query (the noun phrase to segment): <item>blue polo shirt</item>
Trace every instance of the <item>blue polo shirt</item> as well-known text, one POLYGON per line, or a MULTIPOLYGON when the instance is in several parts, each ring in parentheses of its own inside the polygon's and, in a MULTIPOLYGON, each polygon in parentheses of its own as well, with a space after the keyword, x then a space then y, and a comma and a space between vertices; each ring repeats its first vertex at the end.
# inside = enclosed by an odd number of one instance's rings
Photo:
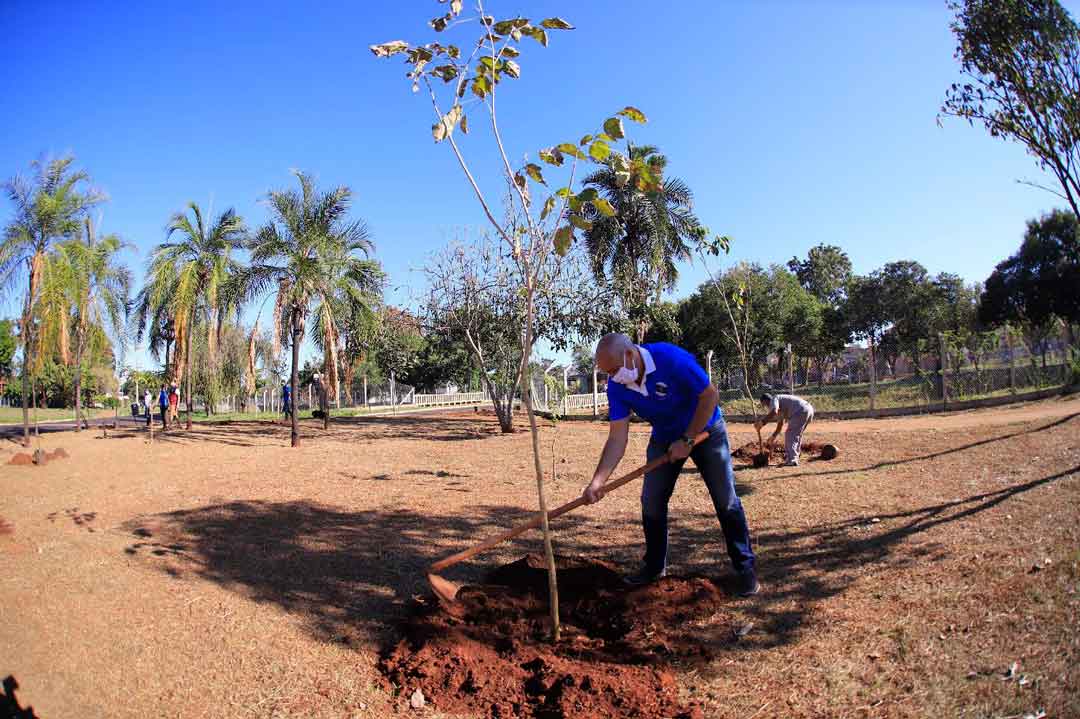
MULTIPOLYGON (((644 394, 636 389, 616 383, 609 379, 607 386, 610 421, 620 420, 628 417, 632 411, 652 425, 652 441, 668 444, 684 436, 696 409, 699 395, 709 386, 708 376, 692 355, 684 349, 668 343, 653 343, 640 346, 645 363, 644 394)), ((717 407, 706 426, 712 426, 721 416, 717 407)))

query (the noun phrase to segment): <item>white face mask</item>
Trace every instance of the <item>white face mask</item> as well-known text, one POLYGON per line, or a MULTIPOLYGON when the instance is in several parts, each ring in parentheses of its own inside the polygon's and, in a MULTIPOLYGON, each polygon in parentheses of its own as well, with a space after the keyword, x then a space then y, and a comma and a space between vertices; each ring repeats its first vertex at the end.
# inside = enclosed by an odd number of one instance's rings
POLYGON ((614 382, 624 385, 628 385, 632 384, 636 381, 637 377, 636 365, 631 358, 631 366, 627 367, 624 359, 624 365, 613 374, 611 378, 614 382))

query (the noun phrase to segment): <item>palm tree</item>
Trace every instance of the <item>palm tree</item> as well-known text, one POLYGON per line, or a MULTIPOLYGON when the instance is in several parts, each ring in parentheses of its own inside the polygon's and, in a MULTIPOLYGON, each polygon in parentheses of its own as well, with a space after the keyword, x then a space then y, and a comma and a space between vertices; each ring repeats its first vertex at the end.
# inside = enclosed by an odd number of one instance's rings
POLYGON ((90 177, 83 171, 73 169, 74 157, 67 156, 57 159, 32 162, 31 178, 15 177, 4 184, 4 190, 15 207, 15 217, 5 230, 0 250, 0 290, 13 286, 25 270, 27 286, 20 327, 23 369, 22 375, 22 404, 25 447, 30 445, 28 400, 30 371, 35 340, 35 314, 48 253, 55 243, 75 235, 79 230, 81 220, 90 209, 106 199, 103 194, 88 187, 90 177))
MULTIPOLYGON (((293 391, 291 445, 299 446, 297 415, 295 411, 299 374, 299 352, 309 314, 313 314, 311 339, 324 352, 324 368, 328 380, 336 387, 339 334, 338 320, 344 308, 372 307, 382 286, 383 274, 378 263, 367 258, 374 249, 366 225, 361 221, 348 221, 346 217, 351 204, 352 191, 344 186, 325 192, 316 191, 312 175, 295 171, 300 190, 271 191, 267 196, 272 218, 249 242, 250 265, 237 275, 237 285, 245 297, 250 299, 271 291, 275 292, 274 329, 275 347, 283 335, 288 337, 292 350, 291 384, 293 391)), ((324 427, 328 427, 329 416, 324 416, 324 427)))
POLYGON ((225 210, 207 227, 201 208, 195 202, 188 202, 189 214, 175 213, 167 226, 167 240, 178 234, 178 241, 159 244, 154 251, 147 268, 146 281, 135 302, 136 334, 140 341, 150 318, 154 328, 165 328, 170 321, 175 343, 173 380, 182 383, 185 389, 187 410, 187 428, 191 429, 192 389, 192 336, 201 323, 205 327, 209 361, 215 363, 217 340, 223 320, 232 308, 233 296, 224 291, 231 276, 240 269, 231 255, 232 250, 241 248, 249 233, 243 220, 232 208, 225 210))
POLYGON ((76 429, 81 431, 81 400, 83 359, 92 339, 110 331, 119 342, 124 342, 124 326, 128 315, 132 279, 130 270, 119 262, 119 253, 126 246, 116 234, 97 236, 91 219, 86 217, 84 238, 70 240, 56 247, 56 263, 63 268, 65 291, 68 306, 71 310, 74 339, 74 386, 76 421, 76 429))
POLYGON ((639 182, 637 177, 626 178, 613 167, 606 167, 587 176, 583 182, 586 188, 593 188, 615 208, 616 212, 611 218, 591 209, 587 215, 592 224, 584 235, 597 281, 614 287, 634 321, 637 340, 640 344, 651 323, 650 311, 660 300, 663 292, 674 288, 678 277, 677 262, 690 260, 690 248, 686 242, 695 237, 701 226, 692 209, 693 199, 691 190, 678 177, 663 178, 667 160, 655 146, 630 147, 630 161, 648 172, 650 182, 639 182))

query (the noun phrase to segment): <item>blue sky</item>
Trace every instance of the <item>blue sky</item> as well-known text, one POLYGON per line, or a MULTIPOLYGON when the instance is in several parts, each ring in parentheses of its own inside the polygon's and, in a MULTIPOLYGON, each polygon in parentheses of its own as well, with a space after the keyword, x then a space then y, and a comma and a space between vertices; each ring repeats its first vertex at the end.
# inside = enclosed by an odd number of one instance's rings
MULTIPOLYGON (((735 238, 730 261, 783 262, 821 242, 842 246, 862 273, 901 258, 978 282, 1018 246, 1026 220, 1060 204, 1054 195, 1016 184, 1017 178, 1048 182, 1020 146, 999 141, 956 120, 934 122, 944 91, 958 76, 944 0, 779 0, 567 3, 489 0, 485 9, 499 17, 560 15, 577 26, 573 32, 553 33, 548 49, 525 45, 522 77, 501 94, 501 123, 514 156, 592 131, 603 119, 629 103, 644 110, 651 122, 631 129, 634 141, 657 144, 669 158, 669 169, 694 189, 698 215, 715 230, 735 238)), ((322 185, 348 184, 356 193, 355 212, 368 221, 391 282, 390 301, 404 303, 421 292, 423 259, 466 227, 479 227, 483 218, 447 147, 432 143, 430 108, 422 95, 411 94, 401 63, 374 59, 367 46, 391 39, 427 41, 435 35, 424 24, 444 8, 434 1, 151 3, 10 0, 0 4, 0 65, 6 69, 0 81, 0 174, 9 178, 42 154, 72 152, 112 199, 103 209, 105 231, 117 232, 138 248, 129 259, 140 275, 150 248, 164 238, 163 224, 190 199, 219 210, 232 205, 255 226, 267 219, 260 197, 292 182, 291 167, 314 172, 322 185)), ((472 133, 465 142, 489 188, 498 180, 483 133, 472 133)), ((687 295, 706 277, 700 266, 685 267, 676 297, 687 295)), ((7 221, 11 208, 0 204, 0 222, 7 221)), ((1077 17, 1077 1, 1064 5, 1077 17)))

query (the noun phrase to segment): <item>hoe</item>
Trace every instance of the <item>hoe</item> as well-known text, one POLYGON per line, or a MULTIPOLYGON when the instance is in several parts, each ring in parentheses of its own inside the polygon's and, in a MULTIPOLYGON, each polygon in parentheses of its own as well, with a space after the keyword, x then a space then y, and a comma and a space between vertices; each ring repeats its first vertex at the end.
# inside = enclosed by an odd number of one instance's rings
MULTIPOLYGON (((539 512, 536 517, 505 532, 492 537, 474 546, 445 558, 431 565, 427 576, 432 589, 440 599, 451 603, 456 601, 460 586, 440 576, 438 572, 472 557, 499 544, 540 526, 543 520, 539 512)), ((598 494, 602 496, 635 479, 667 463, 669 459, 666 454, 629 473, 605 484, 598 494)), ((583 496, 547 512, 549 521, 569 512, 587 503, 583 496)), ((695 444, 703 442, 708 438, 708 432, 701 432, 695 439, 695 444)))

